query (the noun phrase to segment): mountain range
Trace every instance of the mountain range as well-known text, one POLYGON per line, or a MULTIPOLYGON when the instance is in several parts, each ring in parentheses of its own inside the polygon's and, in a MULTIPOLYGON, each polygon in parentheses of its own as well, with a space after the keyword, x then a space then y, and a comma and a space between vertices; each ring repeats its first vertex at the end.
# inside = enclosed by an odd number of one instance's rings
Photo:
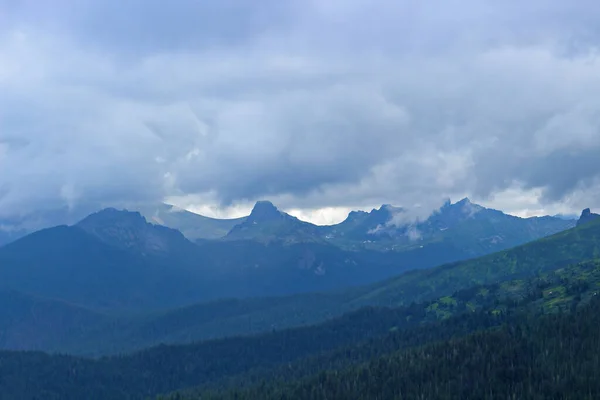
POLYGON ((159 204, 155 206, 141 206, 136 208, 146 219, 149 222, 179 230, 185 237, 192 241, 204 239, 217 239, 226 236, 235 226, 244 222, 246 217, 230 219, 222 219, 212 218, 201 215, 167 204, 159 204))
MULTIPOLYGON (((506 398, 516 393, 522 399, 532 386, 546 398, 553 392, 561 399, 578 393, 577 398, 589 398, 600 392, 596 377, 598 361, 594 351, 598 342, 600 265, 600 220, 593 220, 567 231, 512 249, 473 260, 440 266, 429 271, 418 271, 370 286, 337 294, 342 301, 364 304, 371 298, 373 304, 318 324, 288 329, 277 327, 259 335, 224 338, 183 345, 159 345, 129 354, 95 359, 29 352, 0 352, 1 396, 9 398, 38 398, 143 399, 178 390, 168 399, 180 399, 329 398, 354 398, 352 393, 359 391, 364 398, 390 398, 397 388, 416 396, 425 390, 433 399, 452 385, 453 393, 464 392, 461 398, 479 398, 493 390, 506 398), (570 384, 546 378, 560 375, 570 384), (505 387, 508 382, 524 382, 511 389, 505 387), (467 389, 460 381, 473 383, 467 389)), ((177 321, 173 319, 160 326, 147 325, 139 334, 155 334, 195 319, 220 319, 228 314, 227 307, 222 307, 177 321)), ((98 335, 109 343, 113 338, 108 330, 98 335)), ((284 299, 271 299, 272 305, 282 303, 284 299)), ((318 310, 318 294, 312 309, 318 310)), ((307 298, 297 304, 308 304, 307 298)))
MULTIPOLYGON (((176 229, 148 222, 140 212, 109 208, 90 214, 74 225, 63 225, 38 231, 0 248, 0 281, 5 288, 46 298, 63 300, 78 306, 104 311, 147 311, 230 297, 273 296, 307 292, 333 290, 375 282, 411 269, 419 269, 487 254, 546 236, 574 226, 575 222, 552 217, 518 218, 476 205, 466 199, 454 204, 448 203, 426 220, 409 225, 389 226, 388 222, 404 210, 386 205, 369 213, 351 213, 344 222, 331 226, 316 226, 279 211, 271 202, 258 202, 249 216, 236 225, 222 238, 194 243, 176 229), (419 232, 417 237, 407 231, 419 232)), ((200 224, 204 218, 180 212, 178 222, 192 218, 200 224)))
POLYGON ((122 312, 154 310, 225 297, 245 297, 263 295, 280 295, 318 290, 337 289, 385 278, 410 268, 434 265, 448 255, 441 254, 421 258, 415 252, 399 253, 386 253, 369 250, 348 251, 327 243, 264 243, 251 240, 192 242, 175 229, 149 223, 137 212, 106 209, 87 217, 75 225, 50 228, 36 232, 0 248, 0 287, 46 298, 63 300, 78 306, 104 311, 122 312))
MULTIPOLYGON (((425 220, 412 220, 403 209, 386 205, 369 212, 352 212, 344 222, 331 226, 318 226, 298 220, 267 202, 258 202, 249 216, 235 223, 223 237, 193 241, 179 230, 143 216, 143 212, 107 208, 87 215, 71 225, 61 225, 33 232, 0 248, 0 350, 0 368, 0 398, 144 399, 164 393, 170 399, 321 398, 350 398, 356 390, 364 397, 389 398, 399 386, 406 393, 437 393, 455 380, 473 382, 463 397, 492 392, 519 398, 530 389, 505 388, 505 383, 527 379, 527 385, 550 398, 559 393, 594 395, 595 359, 588 356, 599 342, 597 332, 600 279, 600 217, 586 208, 577 221, 554 217, 518 218, 464 201, 446 204, 425 220), (546 378, 560 375, 569 379, 568 392, 559 381, 546 378), (543 374, 538 376, 539 366, 530 360, 543 360, 543 374), (454 368, 463 360, 474 368, 454 368)), ((181 222, 195 217, 176 211, 181 222)))
POLYGON ((309 242, 324 242, 348 249, 364 248, 369 249, 403 251, 433 244, 442 244, 450 246, 456 251, 475 256, 514 246, 573 227, 577 221, 554 217, 543 217, 521 218, 505 214, 500 211, 481 207, 466 198, 454 204, 447 202, 424 221, 412 219, 409 211, 399 207, 385 205, 370 212, 354 211, 341 223, 329 226, 318 226, 302 221, 278 210, 272 203, 264 201, 258 202, 248 218, 236 226, 225 236, 225 240, 251 240, 267 242, 276 241, 288 243, 309 242))
MULTIPOLYGON (((391 256, 401 256, 402 252, 379 252, 365 250, 353 253, 367 258, 352 271, 341 267, 333 292, 290 294, 308 290, 315 283, 307 279, 303 267, 277 274, 282 265, 276 262, 290 256, 303 257, 297 250, 318 249, 321 244, 266 245, 243 241, 220 241, 206 245, 196 245, 186 239, 177 231, 147 223, 140 214, 109 209, 92 215, 72 227, 59 227, 32 235, 0 250, 3 282, 13 282, 2 293, 0 300, 9 305, 10 313, 0 317, 0 347, 68 352, 82 354, 104 354, 138 349, 160 343, 181 343, 218 337, 262 332, 321 322, 365 306, 398 306, 440 298, 476 285, 488 285, 508 279, 530 279, 538 274, 570 264, 600 257, 600 220, 580 223, 578 227, 507 250, 475 259, 443 264, 437 268, 416 270, 372 284, 358 271, 369 270, 368 261, 386 263, 391 256), (15 256, 14 249, 18 244, 31 248, 28 241, 55 231, 62 234, 54 241, 42 240, 48 247, 35 247, 35 251, 26 254, 42 255, 34 265, 32 257, 17 270, 24 274, 18 279, 5 273, 11 270, 7 253, 15 256), (240 253, 239 263, 260 257, 273 265, 264 275, 243 274, 244 268, 236 268, 230 255, 240 253), (70 260, 52 257, 86 247, 79 255, 90 257, 84 273, 71 269, 86 258, 70 260), (197 273, 204 264, 218 269, 227 267, 221 276, 197 273), (41 328, 53 333, 41 338, 19 332, 37 332, 41 328), (343 280, 341 272, 359 277, 358 281, 343 280), (278 290, 252 278, 262 277, 271 285, 279 284, 278 290), (193 264, 186 260, 191 255, 205 263, 193 264), (196 304, 191 303, 207 300, 206 293, 212 293, 212 302, 196 304), (57 328, 52 329, 52 320, 63 321, 57 328), (240 297, 274 295, 284 296, 245 298, 240 297), (49 272, 44 276, 40 271, 45 267, 49 272), (237 294, 236 298, 218 300, 237 294), (100 263, 89 264, 90 258, 100 263), (250 278, 248 286, 241 282, 250 278), (296 290, 302 284, 306 290, 296 290)), ((331 263, 350 254, 331 246, 327 246, 331 263)), ((308 273, 318 279, 324 275, 308 273)))
MULTIPOLYGON (((362 247, 383 250, 401 250, 434 241, 441 242, 464 237, 465 241, 478 240, 481 250, 473 250, 475 255, 482 251, 492 251, 498 248, 505 248, 575 226, 576 219, 563 216, 520 218, 474 204, 466 198, 454 204, 448 201, 428 218, 422 221, 412 218, 409 210, 389 205, 384 205, 369 212, 353 210, 343 222, 328 226, 319 226, 302 221, 279 210, 269 201, 258 201, 249 216, 235 219, 219 219, 202 216, 167 204, 133 206, 130 210, 139 212, 150 223, 176 229, 192 242, 220 239, 229 240, 251 240, 265 242, 276 241, 288 243, 309 242, 329 242, 341 247, 354 248, 362 247)), ((73 209, 57 209, 0 221, 0 246, 41 229, 55 226, 75 223, 89 214, 90 205, 73 209)), ((472 243, 465 243, 466 249, 472 243)))

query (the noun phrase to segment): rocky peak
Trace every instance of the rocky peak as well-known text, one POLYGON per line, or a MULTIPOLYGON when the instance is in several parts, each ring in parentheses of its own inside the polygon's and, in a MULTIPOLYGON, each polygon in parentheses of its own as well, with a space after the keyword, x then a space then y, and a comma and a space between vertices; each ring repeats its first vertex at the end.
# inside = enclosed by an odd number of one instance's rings
POLYGON ((485 208, 481 206, 472 202, 466 197, 454 204, 450 204, 450 206, 445 208, 439 209, 443 212, 446 211, 455 212, 459 213, 456 215, 469 218, 473 216, 485 208))
POLYGON ((360 216, 368 215, 368 212, 360 210, 356 211, 350 211, 348 215, 348 218, 360 216))
POLYGON ((281 212, 271 202, 267 201, 258 201, 255 205, 248 219, 249 222, 267 221, 280 219, 285 215, 281 212))
POLYGON ((147 224, 146 219, 138 212, 123 210, 118 210, 114 208, 107 208, 89 215, 76 225, 82 228, 88 228, 92 229, 101 226, 117 224, 120 225, 139 226, 143 226, 147 224))
POLYGON ((319 234, 320 232, 318 227, 310 223, 302 221, 297 218, 279 210, 270 202, 265 201, 258 201, 254 207, 251 213, 244 222, 236 225, 231 229, 224 239, 229 240, 254 240, 267 243, 275 241, 289 244, 292 243, 322 241, 319 234))
POLYGON ((577 226, 588 223, 598 218, 600 218, 600 215, 591 212, 590 208, 585 208, 582 212, 580 217, 577 223, 577 226))

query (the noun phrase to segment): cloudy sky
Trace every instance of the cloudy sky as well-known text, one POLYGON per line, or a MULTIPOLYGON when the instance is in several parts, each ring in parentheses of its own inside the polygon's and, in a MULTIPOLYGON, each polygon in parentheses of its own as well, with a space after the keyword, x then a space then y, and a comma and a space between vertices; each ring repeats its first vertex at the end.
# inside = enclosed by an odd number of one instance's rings
POLYGON ((321 223, 343 218, 348 208, 368 208, 385 203, 431 210, 448 198, 470 197, 474 201, 521 215, 580 211, 584 207, 600 208, 600 4, 595 0, 542 0, 518 1, 448 0, 443 1, 387 0, 0 0, 0 216, 65 205, 171 201, 191 209, 221 216, 241 214, 257 199, 268 199, 299 216, 321 223))

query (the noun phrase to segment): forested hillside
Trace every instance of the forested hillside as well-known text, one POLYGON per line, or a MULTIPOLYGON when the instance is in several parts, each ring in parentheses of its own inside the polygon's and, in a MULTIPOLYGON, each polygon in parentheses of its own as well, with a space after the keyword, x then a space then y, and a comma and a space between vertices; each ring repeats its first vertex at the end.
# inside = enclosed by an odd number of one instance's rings
POLYGON ((596 299, 592 304, 572 314, 561 314, 535 318, 523 317, 495 329, 476 333, 468 336, 430 344, 377 357, 360 365, 350 366, 342 370, 323 371, 308 378, 290 382, 262 383, 251 389, 172 396, 168 399, 236 400, 253 399, 343 400, 376 399, 524 399, 596 399, 600 394, 600 382, 597 378, 600 362, 597 352, 600 341, 600 302, 596 299))
MULTIPOLYGON (((292 381, 308 378, 317 371, 338 370, 392 355, 397 351, 456 338, 508 324, 522 324, 525 330, 542 315, 568 314, 592 307, 597 310, 597 289, 600 285, 600 260, 571 266, 527 280, 517 280, 497 285, 474 287, 437 300, 393 309, 383 308, 366 308, 320 325, 288 330, 279 330, 263 335, 215 340, 182 346, 160 346, 129 355, 94 360, 74 357, 25 352, 0 352, 0 397, 23 392, 23 398, 35 398, 44 394, 45 398, 136 399, 185 388, 202 387, 202 391, 240 387, 252 388, 258 382, 272 382, 261 389, 260 396, 271 396, 272 383, 278 380, 292 381)), ((249 392, 242 395, 253 396, 256 392, 249 392)))

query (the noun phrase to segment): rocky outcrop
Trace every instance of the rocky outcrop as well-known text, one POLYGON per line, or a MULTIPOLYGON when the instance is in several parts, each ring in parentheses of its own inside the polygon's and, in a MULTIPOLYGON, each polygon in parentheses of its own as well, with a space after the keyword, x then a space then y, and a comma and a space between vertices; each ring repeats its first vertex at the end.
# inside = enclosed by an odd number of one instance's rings
POLYGON ((590 209, 588 208, 587 208, 583 210, 581 215, 577 223, 577 226, 583 225, 593 221, 599 218, 600 218, 599 214, 592 213, 590 209))

